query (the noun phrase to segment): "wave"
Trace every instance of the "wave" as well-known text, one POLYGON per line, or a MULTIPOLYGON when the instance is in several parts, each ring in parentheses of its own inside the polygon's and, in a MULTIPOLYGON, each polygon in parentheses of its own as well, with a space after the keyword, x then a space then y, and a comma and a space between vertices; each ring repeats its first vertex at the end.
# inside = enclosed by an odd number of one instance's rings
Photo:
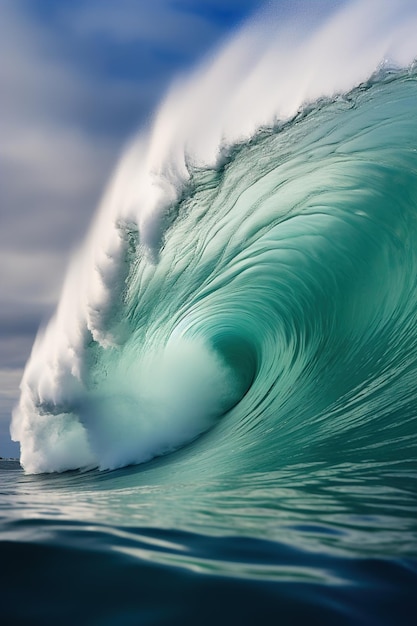
POLYGON ((247 24, 218 54, 173 86, 157 113, 152 128, 133 141, 122 160, 84 244, 72 262, 55 315, 38 336, 24 374, 20 401, 13 414, 11 436, 21 444, 21 462, 28 474, 92 467, 107 469, 143 462, 176 449, 208 432, 192 446, 200 471, 271 471, 288 462, 330 461, 343 450, 344 459, 408 460, 415 456, 417 401, 415 387, 417 334, 416 330, 417 74, 415 65, 417 10, 414 2, 388 3, 362 0, 337 7, 322 2, 312 13, 309 3, 295 3, 295 12, 284 16, 276 3, 247 24))

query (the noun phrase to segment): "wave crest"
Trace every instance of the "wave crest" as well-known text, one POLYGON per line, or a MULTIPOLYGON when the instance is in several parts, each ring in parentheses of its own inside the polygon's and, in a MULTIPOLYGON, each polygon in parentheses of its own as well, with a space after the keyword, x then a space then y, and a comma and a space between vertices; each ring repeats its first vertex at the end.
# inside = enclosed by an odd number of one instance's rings
POLYGON ((21 460, 27 472, 56 471, 94 465, 105 469, 142 461, 176 448, 219 422, 224 441, 204 452, 209 459, 226 444, 240 459, 251 449, 251 463, 260 468, 269 445, 272 459, 290 453, 295 456, 313 441, 350 430, 353 435, 351 449, 355 452, 371 418, 382 419, 394 399, 406 411, 415 405, 414 394, 402 389, 415 364, 410 352, 417 342, 411 321, 414 317, 416 162, 416 79, 413 70, 387 72, 363 84, 387 56, 402 67, 414 59, 417 10, 411 1, 398 4, 361 1, 321 16, 307 40, 304 25, 290 19, 279 25, 265 14, 245 28, 215 59, 168 93, 151 131, 134 142, 123 159, 81 253, 73 260, 55 316, 37 339, 23 378, 21 400, 13 415, 12 437, 21 442, 21 460), (393 358, 386 355, 396 336, 402 338, 393 358), (263 448, 248 433, 261 428, 263 448), (397 385, 385 390, 388 375, 397 385))

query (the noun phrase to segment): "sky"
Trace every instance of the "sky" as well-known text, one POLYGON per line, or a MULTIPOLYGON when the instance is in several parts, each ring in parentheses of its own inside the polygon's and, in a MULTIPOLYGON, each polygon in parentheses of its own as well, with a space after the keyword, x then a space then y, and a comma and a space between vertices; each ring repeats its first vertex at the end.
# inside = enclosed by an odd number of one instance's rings
POLYGON ((175 77, 191 68, 217 45, 231 35, 238 25, 264 4, 262 0, 101 0, 0 0, 0 457, 19 456, 19 446, 10 440, 9 429, 12 408, 18 400, 20 379, 40 324, 45 323, 56 305, 68 262, 82 240, 124 146, 140 128, 149 124, 153 111, 175 77))

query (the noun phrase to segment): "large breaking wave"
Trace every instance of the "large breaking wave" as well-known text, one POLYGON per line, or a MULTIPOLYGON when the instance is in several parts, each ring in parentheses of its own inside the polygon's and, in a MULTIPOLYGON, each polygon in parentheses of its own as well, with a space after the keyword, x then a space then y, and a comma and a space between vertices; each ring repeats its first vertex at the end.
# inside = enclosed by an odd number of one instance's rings
POLYGON ((23 378, 21 400, 13 415, 12 436, 21 443, 21 461, 27 472, 46 472, 88 467, 113 468, 145 461, 175 449, 210 431, 196 446, 199 467, 213 471, 274 470, 282 463, 337 458, 405 461, 415 456, 417 401, 415 385, 417 365, 416 285, 417 247, 417 74, 413 60, 416 56, 417 8, 414 2, 359 1, 335 9, 334 3, 295 3, 296 11, 288 16, 273 5, 244 28, 214 59, 174 85, 157 113, 152 129, 132 142, 117 171, 85 243, 71 264, 55 315, 37 339, 23 378))

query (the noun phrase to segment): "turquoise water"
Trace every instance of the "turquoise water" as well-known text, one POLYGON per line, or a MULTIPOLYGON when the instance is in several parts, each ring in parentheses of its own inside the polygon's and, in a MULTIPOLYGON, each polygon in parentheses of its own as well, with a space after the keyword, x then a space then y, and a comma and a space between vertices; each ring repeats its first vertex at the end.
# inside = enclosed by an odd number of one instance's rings
POLYGON ((12 435, 21 442, 23 467, 1 465, 0 526, 4 559, 12 568, 2 572, 5 618, 30 623, 145 624, 227 623, 414 624, 417 575, 417 290, 417 73, 413 64, 405 69, 385 67, 348 91, 316 99, 288 118, 274 121, 223 147, 214 164, 187 160, 185 176, 179 165, 164 169, 133 197, 119 193, 129 162, 112 192, 119 202, 117 212, 105 205, 83 252, 74 260, 56 316, 38 339, 23 380, 21 401, 14 414, 12 435), (151 209, 136 213, 136 198, 151 192, 151 209), (22 571, 27 605, 19 605, 22 571))
POLYGON ((2 608, 5 623, 46 624, 53 623, 110 624, 228 624, 233 623, 298 624, 413 624, 415 616, 416 556, 416 476, 413 464, 347 463, 298 464, 279 471, 213 479, 197 477, 186 482, 169 473, 175 461, 167 457, 142 470, 139 466, 110 472, 73 473, 39 477, 26 476, 19 470, 1 472, 0 508, 2 568, 1 572, 2 608))
MULTIPOLYGON (((175 470, 187 476, 203 472, 206 477, 256 471, 274 471, 293 463, 379 462, 413 459, 416 443, 416 251, 417 88, 414 70, 392 72, 333 101, 320 101, 283 126, 260 132, 248 142, 233 148, 217 169, 194 169, 161 239, 157 262, 150 262, 141 245, 139 233, 132 225, 118 224, 118 237, 123 243, 121 291, 107 311, 106 332, 118 333, 113 343, 85 337, 75 367, 82 369, 81 382, 54 363, 54 387, 45 393, 43 380, 31 393, 32 411, 39 416, 37 423, 29 414, 31 437, 22 436, 22 462, 31 471, 48 471, 97 466, 106 469, 141 462, 182 446, 202 433, 208 432, 175 462, 175 470)), ((29 411, 24 403, 16 419, 29 411)))
MULTIPOLYGON (((192 360, 196 344, 204 356, 193 364, 210 373, 226 370, 230 397, 216 379, 204 390, 204 405, 220 394, 226 405, 199 417, 205 432, 173 452, 142 465, 111 472, 90 471, 38 476, 24 475, 18 467, 2 471, 1 514, 2 554, 9 567, 2 572, 6 616, 19 616, 31 623, 50 623, 42 598, 51 614, 69 624, 81 610, 86 623, 254 623, 277 623, 279 615, 284 623, 413 624, 417 578, 416 345, 416 313, 417 83, 414 71, 384 76, 333 102, 322 102, 283 127, 263 132, 231 153, 221 170, 194 172, 174 222, 166 232, 158 263, 150 276, 141 270, 134 243, 129 249, 129 275, 122 308, 131 329, 123 347, 104 349, 92 343, 88 381, 93 398, 89 409, 98 421, 97 406, 104 407, 106 417, 125 403, 124 386, 146 350, 157 354, 164 344, 161 328, 179 344, 189 340, 185 353, 192 360), (22 572, 25 578, 26 609, 18 605, 22 572), (192 234, 184 262, 184 237, 192 234)), ((104 464, 134 461, 123 428, 110 430, 98 440, 104 464)), ((186 380, 176 379, 182 395, 190 376, 194 391, 201 373, 188 370, 186 380)), ((150 436, 146 444, 166 453, 167 432, 155 442, 150 436)), ((131 391, 128 408, 140 401, 131 391)), ((84 421, 94 434, 95 422, 84 421)))

